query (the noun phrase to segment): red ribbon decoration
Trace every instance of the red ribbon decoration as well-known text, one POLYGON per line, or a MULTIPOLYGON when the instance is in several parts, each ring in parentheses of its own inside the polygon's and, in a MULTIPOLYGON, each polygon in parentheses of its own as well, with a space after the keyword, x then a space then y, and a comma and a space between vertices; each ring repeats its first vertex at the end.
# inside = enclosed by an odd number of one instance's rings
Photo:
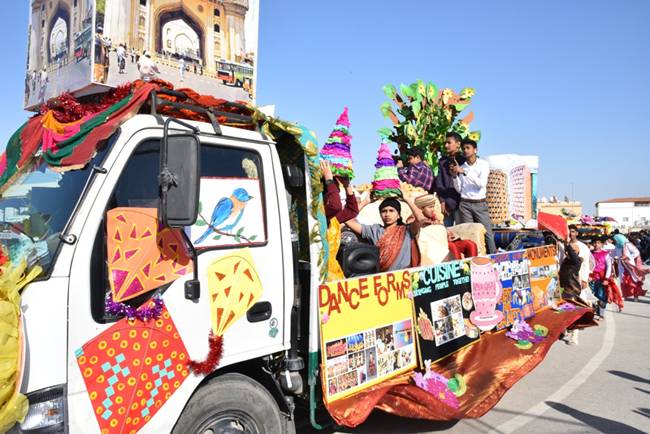
POLYGON ((210 374, 216 369, 220 362, 223 354, 223 340, 222 336, 215 336, 211 331, 209 335, 209 353, 204 361, 200 361, 189 360, 187 363, 188 368, 196 375, 200 375, 204 376, 210 374))

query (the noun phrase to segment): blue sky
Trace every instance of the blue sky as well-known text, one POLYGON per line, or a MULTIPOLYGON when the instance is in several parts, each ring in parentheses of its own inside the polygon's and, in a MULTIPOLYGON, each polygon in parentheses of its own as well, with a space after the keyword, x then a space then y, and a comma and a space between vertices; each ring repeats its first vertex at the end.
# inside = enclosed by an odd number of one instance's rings
MULTIPOLYGON (((643 0, 603 1, 599 0, 495 1, 466 0, 461 2, 432 0, 374 1, 367 0, 339 1, 261 0, 258 72, 258 104, 275 104, 280 117, 310 126, 323 142, 344 105, 349 106, 353 141, 353 156, 359 181, 370 181, 379 140, 375 130, 388 124, 378 109, 385 98, 380 88, 385 84, 410 83, 420 78, 450 88, 474 87, 478 91, 471 105, 476 117, 471 129, 481 129, 480 154, 520 153, 540 155, 540 195, 571 196, 572 184, 575 198, 582 201, 591 213, 594 201, 620 196, 649 196, 650 136, 650 25, 650 1, 643 0)), ((0 107, 0 141, 2 148, 11 134, 28 116, 21 110, 27 32, 28 0, 4 1, 5 24, 0 28, 4 67, 0 75, 4 103, 0 107)))

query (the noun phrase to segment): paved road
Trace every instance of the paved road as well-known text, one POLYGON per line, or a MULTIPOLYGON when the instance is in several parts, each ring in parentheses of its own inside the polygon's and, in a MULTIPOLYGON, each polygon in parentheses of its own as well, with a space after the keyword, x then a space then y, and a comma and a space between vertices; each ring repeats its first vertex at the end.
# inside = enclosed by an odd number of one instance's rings
MULTIPOLYGON (((403 419, 377 411, 360 427, 354 430, 342 429, 337 433, 433 433, 442 431, 462 434, 491 432, 498 433, 524 432, 528 434, 607 432, 605 433, 639 433, 650 432, 650 298, 642 297, 639 302, 627 301, 623 312, 608 311, 602 326, 580 331, 579 346, 569 346, 560 341, 553 345, 546 358, 536 369, 514 386, 490 412, 480 419, 444 423, 403 419)), ((650 291, 650 284, 645 285, 650 291)))
MULTIPOLYGON (((179 70, 165 65, 159 65, 160 72, 160 78, 169 81, 177 88, 189 87, 202 94, 216 95, 221 98, 233 101, 238 100, 249 101, 250 99, 247 92, 242 88, 233 86, 225 85, 220 82, 210 78, 193 73, 193 68, 185 72, 183 82, 180 81, 179 70)), ((124 74, 120 74, 117 65, 117 56, 114 51, 109 54, 110 64, 107 83, 112 86, 121 84, 128 81, 133 81, 140 78, 136 63, 131 62, 130 56, 128 57, 124 74)))

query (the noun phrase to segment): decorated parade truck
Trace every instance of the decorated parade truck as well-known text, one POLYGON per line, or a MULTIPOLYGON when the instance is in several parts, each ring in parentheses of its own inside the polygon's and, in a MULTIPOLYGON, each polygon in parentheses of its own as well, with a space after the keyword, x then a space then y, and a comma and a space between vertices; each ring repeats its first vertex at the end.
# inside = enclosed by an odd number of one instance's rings
POLYGON ((291 432, 307 423, 319 429, 332 420, 347 427, 361 424, 375 407, 401 416, 443 420, 480 416, 494 406, 507 389, 539 363, 561 331, 586 315, 587 309, 557 302, 557 257, 554 245, 442 263, 434 266, 362 275, 368 258, 362 253, 358 270, 353 252, 340 257, 348 278, 330 283, 327 266, 330 246, 327 241, 317 143, 310 130, 269 117, 253 107, 171 89, 162 84, 137 82, 82 103, 64 94, 15 131, 0 162, 2 268, 0 291, 3 382, 0 398, 0 431, 45 432, 224 432, 269 433, 291 432))

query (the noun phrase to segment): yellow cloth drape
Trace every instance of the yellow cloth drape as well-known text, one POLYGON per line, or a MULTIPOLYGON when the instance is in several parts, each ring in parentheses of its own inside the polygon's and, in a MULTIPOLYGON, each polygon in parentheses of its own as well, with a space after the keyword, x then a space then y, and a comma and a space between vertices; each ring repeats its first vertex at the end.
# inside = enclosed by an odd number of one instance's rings
POLYGON ((335 217, 330 220, 327 232, 327 237, 329 248, 328 271, 328 276, 327 281, 333 281, 343 279, 344 275, 339 263, 336 258, 340 246, 341 236, 341 225, 335 217))
POLYGON ((22 338, 20 303, 20 290, 41 272, 40 267, 35 267, 26 274, 27 265, 24 261, 13 268, 9 266, 1 268, 0 283, 0 432, 6 432, 17 422, 23 420, 28 410, 28 402, 26 397, 20 394, 17 388, 21 374, 19 370, 21 366, 22 338))
POLYGON ((86 120, 87 119, 83 118, 69 123, 63 123, 57 120, 54 115, 54 111, 50 110, 44 114, 42 118, 41 123, 43 127, 57 134, 65 134, 65 128, 71 126, 78 124, 86 120))

